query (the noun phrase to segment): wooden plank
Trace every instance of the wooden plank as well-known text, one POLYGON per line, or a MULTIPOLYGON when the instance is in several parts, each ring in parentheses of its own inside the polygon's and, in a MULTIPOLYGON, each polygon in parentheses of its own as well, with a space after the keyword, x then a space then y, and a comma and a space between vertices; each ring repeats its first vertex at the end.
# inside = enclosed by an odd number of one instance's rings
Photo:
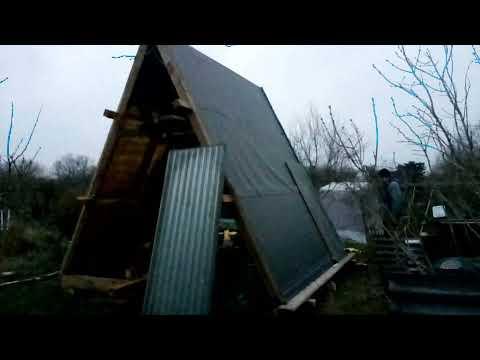
POLYGON ((223 194, 223 202, 226 203, 233 203, 234 201, 234 197, 231 195, 227 194, 223 194))
POLYGON ((135 292, 140 290, 146 286, 146 277, 143 277, 138 279, 126 281, 126 282, 116 285, 115 284, 111 290, 110 289, 109 295, 113 297, 119 297, 127 295, 129 293, 131 294, 135 292))
POLYGON ((158 144, 156 147, 149 166, 147 173, 149 175, 151 174, 155 166, 165 154, 167 149, 167 145, 163 144, 158 144))
POLYGON ((55 271, 55 272, 50 273, 32 277, 24 279, 17 280, 1 283, 0 282, 0 287, 5 287, 13 285, 22 284, 23 284, 36 281, 47 280, 55 277, 59 275, 59 271, 55 271))
POLYGON ((395 256, 400 252, 393 250, 380 250, 375 252, 375 256, 380 257, 385 255, 388 256, 395 256))
POLYGON ((143 188, 143 183, 145 182, 148 175, 148 169, 149 169, 155 152, 159 144, 154 138, 150 138, 149 142, 145 149, 145 151, 142 157, 141 161, 137 167, 133 176, 132 184, 132 188, 139 189, 143 188))
MULTIPOLYGON (((118 112, 112 110, 106 109, 105 108, 103 115, 105 117, 113 120, 117 120, 121 118, 121 114, 118 112)), ((139 116, 138 116, 135 114, 128 112, 126 112, 124 116, 125 117, 132 119, 137 122, 141 122, 139 116)))
POLYGON ((84 203, 89 203, 87 202, 93 203, 93 202, 97 205, 106 205, 115 204, 119 202, 132 204, 136 204, 139 202, 133 199, 119 198, 101 198, 82 196, 80 196, 76 199, 84 203))
POLYGON ((105 109, 104 112, 103 116, 110 119, 116 120, 120 117, 119 113, 111 110, 105 109))
POLYGON ((178 111, 184 112, 191 112, 192 110, 188 103, 185 101, 181 99, 175 99, 172 104, 174 109, 178 111))
POLYGON ((300 306, 312 296, 317 290, 331 279, 345 264, 353 258, 355 254, 351 253, 346 256, 340 261, 334 265, 319 277, 293 298, 286 304, 279 307, 279 309, 293 311, 297 310, 300 306))
POLYGON ((144 281, 144 279, 129 280, 123 279, 109 278, 88 276, 84 275, 63 275, 61 283, 63 288, 68 289, 70 288, 82 290, 91 290, 100 292, 105 293, 110 293, 113 291, 117 291, 122 288, 130 285, 135 284, 140 281, 144 281))

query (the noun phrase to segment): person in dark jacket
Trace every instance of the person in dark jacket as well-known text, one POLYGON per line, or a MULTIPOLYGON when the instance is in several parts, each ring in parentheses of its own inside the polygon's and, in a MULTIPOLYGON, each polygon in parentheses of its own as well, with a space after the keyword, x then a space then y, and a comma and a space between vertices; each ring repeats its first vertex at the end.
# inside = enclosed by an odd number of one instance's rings
POLYGON ((399 219, 402 214, 403 206, 403 194, 399 184, 392 176, 391 172, 387 169, 383 169, 378 172, 378 176, 380 177, 382 185, 383 200, 386 213, 383 218, 388 222, 392 221, 393 223, 397 223, 399 219))

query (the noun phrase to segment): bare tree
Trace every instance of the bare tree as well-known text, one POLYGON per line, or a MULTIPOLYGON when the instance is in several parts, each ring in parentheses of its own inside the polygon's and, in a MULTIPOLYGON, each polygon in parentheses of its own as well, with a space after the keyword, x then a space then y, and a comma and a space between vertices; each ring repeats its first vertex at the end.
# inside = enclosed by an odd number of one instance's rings
MULTIPOLYGON (((14 104, 12 101, 11 106, 11 111, 6 144, 6 152, 5 156, 0 156, 0 166, 2 169, 4 179, 0 182, 1 186, 0 191, 0 206, 5 208, 5 211, 1 210, 2 216, 5 212, 7 215, 7 222, 6 229, 8 230, 8 224, 11 218, 11 208, 12 206, 10 198, 14 188, 16 181, 13 177, 14 174, 20 178, 32 172, 35 159, 41 149, 40 146, 31 158, 27 159, 25 155, 29 147, 38 123, 42 108, 38 113, 35 121, 26 139, 22 136, 16 145, 13 145, 14 109, 14 104)), ((7 78, 6 78, 0 82, 4 82, 7 78)), ((3 217, 0 221, 3 222, 3 217)))
POLYGON ((472 44, 473 54, 473 61, 478 64, 480 64, 480 56, 476 48, 472 44))
POLYGON ((454 75, 454 46, 443 46, 443 55, 438 59, 433 56, 431 50, 418 47, 415 56, 410 56, 404 46, 399 46, 395 54, 400 63, 396 64, 389 60, 386 60, 395 73, 402 76, 401 80, 390 77, 373 65, 378 74, 392 87, 408 95, 414 102, 407 111, 400 111, 393 96, 391 100, 394 114, 399 124, 391 123, 401 136, 404 142, 412 145, 423 153, 431 171, 432 165, 428 150, 433 150, 445 161, 452 163, 460 169, 465 169, 465 160, 471 157, 479 149, 472 123, 469 116, 469 97, 471 86, 469 75, 470 66, 475 60, 469 63, 464 72, 461 87, 456 83, 454 75))
POLYGON ((11 113, 9 127, 7 137, 6 152, 6 156, 0 159, 6 164, 7 169, 7 173, 10 178, 14 169, 18 169, 17 163, 20 159, 23 163, 23 169, 26 170, 25 167, 26 164, 32 164, 42 147, 39 147, 31 159, 27 161, 25 158, 25 154, 28 149, 35 131, 41 114, 42 108, 40 108, 35 121, 25 142, 24 143, 25 138, 23 137, 21 138, 15 147, 13 147, 13 140, 12 140, 14 120, 14 104, 12 101, 11 106, 11 113))
POLYGON ((300 161, 310 168, 315 168, 321 165, 331 168, 335 168, 342 167, 345 159, 342 155, 341 149, 336 145, 335 139, 330 137, 325 130, 332 132, 332 128, 325 129, 326 124, 322 120, 322 118, 317 109, 312 104, 304 121, 298 124, 290 136, 292 144, 300 161))
POLYGON ((366 153, 368 146, 365 136, 356 123, 350 118, 346 124, 335 119, 331 106, 329 106, 329 117, 326 121, 322 116, 320 119, 325 136, 331 141, 338 150, 343 158, 347 160, 349 164, 363 174, 366 179, 370 178, 371 173, 376 169, 378 161, 379 141, 379 133, 377 113, 374 99, 372 97, 372 109, 374 120, 376 133, 375 142, 375 149, 373 153, 373 157, 374 163, 370 165, 366 165, 366 153))
POLYGON ((67 154, 53 164, 53 172, 55 176, 58 180, 68 184, 74 185, 78 185, 88 183, 92 174, 93 174, 94 167, 91 160, 87 156, 79 155, 75 156, 71 154, 67 154))
POLYGON ((343 149, 341 148, 332 124, 327 124, 315 107, 311 105, 304 120, 297 125, 290 134, 291 143, 299 159, 309 171, 315 186, 319 187, 333 181, 338 181, 355 176, 355 170, 348 166, 348 160, 345 156, 343 149))
MULTIPOLYGON (((405 46, 399 46, 395 53, 396 63, 386 60, 392 73, 388 75, 373 65, 377 73, 393 88, 406 95, 412 103, 402 111, 393 96, 391 100, 395 121, 390 124, 396 129, 404 142, 413 146, 425 156, 433 180, 441 179, 444 184, 430 183, 431 193, 440 194, 439 200, 448 206, 453 216, 457 218, 477 217, 480 194, 479 185, 480 161, 479 124, 478 119, 471 119, 470 96, 472 85, 468 74, 473 63, 480 64, 480 56, 473 45, 473 57, 458 76, 453 46, 443 46, 439 55, 435 56, 430 49, 418 47, 414 53, 408 52, 405 46), (432 152, 439 161, 434 165, 430 156, 432 152), (455 178, 461 178, 461 182, 457 184, 455 178)), ((472 228, 467 222, 466 227, 472 228)))

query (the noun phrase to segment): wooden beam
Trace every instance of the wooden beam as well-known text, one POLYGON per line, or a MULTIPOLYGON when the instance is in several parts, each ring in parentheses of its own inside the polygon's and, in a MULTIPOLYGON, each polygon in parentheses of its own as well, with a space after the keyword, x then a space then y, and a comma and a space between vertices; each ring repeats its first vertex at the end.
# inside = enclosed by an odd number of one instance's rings
POLYGON ((43 280, 47 280, 55 277, 59 275, 59 271, 55 271, 55 272, 50 273, 32 277, 24 279, 12 281, 8 282, 0 283, 0 287, 4 287, 12 285, 21 284, 37 281, 43 280))
POLYGON ((82 275, 63 275, 61 283, 63 288, 68 289, 91 290, 110 294, 126 287, 134 285, 145 281, 144 278, 132 280, 121 279, 111 278, 97 277, 82 275))
POLYGON ((173 114, 166 114, 162 115, 156 114, 153 118, 153 122, 154 124, 161 123, 170 123, 181 122, 188 123, 188 120, 184 117, 179 115, 173 114))
POLYGON ((187 102, 180 98, 173 101, 172 105, 174 109, 183 113, 187 113, 192 112, 192 108, 189 106, 187 102))
POLYGON ((146 277, 143 277, 138 279, 130 280, 124 282, 113 286, 109 293, 110 296, 118 296, 125 295, 127 292, 134 291, 146 285, 146 277))
POLYGON ((112 198, 102 198, 86 196, 79 196, 78 195, 77 200, 84 203, 93 203, 93 202, 97 205, 108 205, 120 202, 130 203, 135 204, 139 202, 137 201, 132 199, 112 198))
POLYGON ((147 171, 147 175, 151 175, 152 172, 156 165, 164 155, 165 154, 167 149, 167 145, 163 144, 159 144, 161 145, 157 145, 152 157, 150 164, 147 171))
POLYGON ((104 112, 103 116, 110 119, 116 120, 120 117, 119 113, 111 110, 105 109, 104 112))
POLYGON ((330 280, 344 265, 354 257, 353 253, 346 256, 340 261, 334 265, 320 276, 303 290, 293 298, 286 304, 279 307, 282 310, 295 311, 306 301, 322 286, 330 280))
POLYGON ((233 203, 235 200, 233 196, 234 195, 224 194, 223 195, 223 202, 226 203, 233 203))

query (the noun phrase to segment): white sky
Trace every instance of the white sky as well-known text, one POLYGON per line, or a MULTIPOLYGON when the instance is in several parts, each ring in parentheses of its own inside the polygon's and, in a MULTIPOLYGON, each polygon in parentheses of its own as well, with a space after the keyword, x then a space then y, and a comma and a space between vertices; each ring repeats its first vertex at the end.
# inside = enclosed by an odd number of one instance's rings
MULTIPOLYGON (((6 137, 10 115, 10 102, 14 100, 15 116, 13 139, 15 145, 22 136, 26 136, 42 103, 43 109, 38 128, 32 141, 29 154, 33 154, 42 145, 38 160, 47 166, 66 153, 83 154, 97 160, 103 147, 111 120, 102 117, 104 109, 116 109, 132 63, 129 59, 112 59, 113 55, 136 54, 137 46, 0 46, 0 80, 8 76, 8 81, 0 85, 0 154, 5 155, 6 137)), ((422 160, 412 153, 410 148, 398 143, 398 137, 387 123, 393 119, 389 97, 399 95, 387 85, 372 68, 372 63, 388 71, 389 65, 385 63, 385 58, 394 59, 395 46, 253 46, 241 45, 232 47, 205 45, 195 45, 197 49, 260 86, 264 88, 280 120, 287 132, 307 110, 310 103, 314 104, 322 114, 327 115, 328 105, 332 105, 339 119, 353 119, 368 137, 370 143, 373 147, 375 133, 371 107, 371 97, 375 97, 380 124, 380 150, 384 160, 391 160, 394 151, 397 161, 422 160)), ((455 58, 460 70, 471 58, 471 47, 457 46, 455 58)), ((474 89, 480 78, 480 65, 473 65, 471 77, 474 89)), ((472 100, 473 114, 479 114, 477 104, 472 100)), ((398 96, 398 104, 408 104, 404 97, 398 96)), ((471 99, 475 99, 476 92, 472 91, 471 99)))

